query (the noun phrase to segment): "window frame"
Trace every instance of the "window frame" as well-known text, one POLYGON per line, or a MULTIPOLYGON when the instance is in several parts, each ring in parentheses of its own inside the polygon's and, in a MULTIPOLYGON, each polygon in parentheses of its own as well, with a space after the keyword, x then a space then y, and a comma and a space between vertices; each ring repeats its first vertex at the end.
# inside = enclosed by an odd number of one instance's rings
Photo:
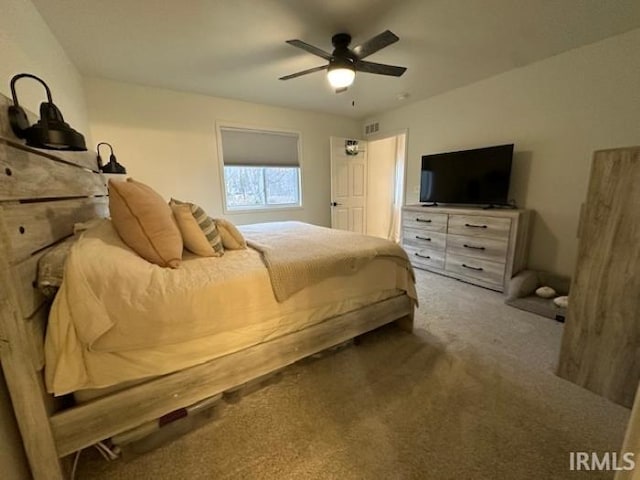
MULTIPOLYGON (((302 134, 300 131, 275 127, 260 126, 227 122, 216 122, 216 133, 218 160, 220 188, 222 200, 223 213, 226 215, 260 213, 279 212, 295 210, 301 210, 304 208, 303 183, 303 176, 304 170, 301 143, 302 145, 302 134), (299 204, 272 205, 265 205, 234 207, 229 207, 227 203, 227 196, 224 167, 225 168, 223 152, 222 137, 222 130, 225 128, 233 128, 241 130, 250 130, 264 132, 295 134, 297 138, 298 172, 298 182, 299 204)), ((263 168, 270 168, 266 164, 263 168)))

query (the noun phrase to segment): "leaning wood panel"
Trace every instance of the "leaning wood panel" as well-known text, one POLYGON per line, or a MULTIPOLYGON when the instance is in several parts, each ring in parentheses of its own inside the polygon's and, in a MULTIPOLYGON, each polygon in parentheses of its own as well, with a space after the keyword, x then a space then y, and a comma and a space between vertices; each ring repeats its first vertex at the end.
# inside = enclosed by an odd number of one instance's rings
POLYGON ((596 152, 593 161, 575 272, 572 284, 558 370, 560 376, 627 407, 632 406, 640 375, 640 190, 640 147, 596 152))
POLYGON ((0 174, 2 178, 0 185, 0 200, 27 199, 103 195, 107 194, 106 182, 102 175, 76 166, 61 162, 14 147, 0 142, 0 174))
MULTIPOLYGON (((10 126, 7 113, 8 107, 13 104, 12 99, 0 94, 0 138, 18 146, 20 146, 32 152, 58 159, 96 171, 98 171, 97 157, 96 153, 89 151, 81 152, 77 152, 37 149, 26 146, 25 141, 16 137, 10 126)), ((40 118, 30 111, 25 109, 25 110, 32 125, 40 118)))
POLYGON ((89 198, 18 204, 7 204, 0 206, 0 213, 4 218, 8 238, 7 253, 13 263, 26 258, 33 253, 59 240, 73 234, 73 224, 99 217, 106 217, 108 210, 108 202, 106 197, 89 198))
POLYGON ((413 309, 412 300, 403 295, 342 315, 305 329, 214 360, 204 364, 171 374, 54 415, 51 420, 59 455, 63 456, 174 410, 194 403, 206 397, 218 394, 313 354, 412 313, 413 309))

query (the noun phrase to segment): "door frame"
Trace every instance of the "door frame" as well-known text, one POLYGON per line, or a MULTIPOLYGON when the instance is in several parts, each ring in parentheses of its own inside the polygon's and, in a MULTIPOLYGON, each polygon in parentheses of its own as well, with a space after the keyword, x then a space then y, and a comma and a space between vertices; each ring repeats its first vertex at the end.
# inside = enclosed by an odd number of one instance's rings
MULTIPOLYGON (((409 158, 409 128, 402 128, 388 131, 380 131, 366 137, 366 142, 373 142, 399 136, 404 134, 405 138, 404 160, 404 176, 402 184, 402 203, 401 207, 405 207, 406 203, 407 185, 409 158)), ((369 175, 369 171, 367 171, 367 175, 369 175)))
POLYGON ((404 168, 404 178, 402 184, 402 200, 403 198, 402 206, 406 205, 407 182, 408 172, 409 129, 404 127, 403 129, 399 129, 382 132, 377 132, 374 134, 366 137, 366 141, 369 142, 386 139, 404 134, 405 136, 404 168))

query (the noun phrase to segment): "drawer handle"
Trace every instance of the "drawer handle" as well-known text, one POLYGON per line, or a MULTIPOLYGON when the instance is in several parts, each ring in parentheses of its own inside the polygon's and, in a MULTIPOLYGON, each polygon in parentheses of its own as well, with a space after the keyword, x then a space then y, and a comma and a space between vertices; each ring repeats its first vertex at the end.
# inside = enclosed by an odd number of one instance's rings
POLYGON ((487 228, 487 225, 477 225, 466 223, 465 222, 465 226, 471 228, 487 228))
POLYGON ((416 235, 415 238, 420 240, 429 241, 429 242, 432 241, 431 238, 418 235, 416 235))
POLYGON ((481 267, 475 267, 469 266, 463 263, 462 266, 462 267, 473 270, 478 271, 483 271, 483 268, 481 267))
POLYGON ((431 223, 433 221, 430 219, 426 219, 416 218, 416 221, 419 222, 427 223, 431 223))
POLYGON ((427 259, 431 259, 431 257, 427 255, 421 255, 421 254, 416 252, 415 255, 419 257, 427 259))
POLYGON ((464 244, 464 248, 466 248, 476 250, 480 250, 484 251, 485 249, 485 247, 481 247, 464 244))

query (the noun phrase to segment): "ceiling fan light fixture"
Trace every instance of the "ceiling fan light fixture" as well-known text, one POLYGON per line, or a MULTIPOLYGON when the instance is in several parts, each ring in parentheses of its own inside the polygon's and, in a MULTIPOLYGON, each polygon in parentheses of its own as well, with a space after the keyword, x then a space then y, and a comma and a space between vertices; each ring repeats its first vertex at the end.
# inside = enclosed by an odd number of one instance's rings
POLYGON ((332 54, 298 39, 286 40, 288 44, 329 61, 328 65, 323 65, 280 77, 280 80, 288 80, 327 69, 327 77, 330 84, 337 94, 343 92, 354 83, 356 71, 365 73, 398 77, 402 76, 407 69, 403 67, 370 62, 363 59, 400 40, 393 32, 387 30, 350 49, 351 37, 348 33, 339 33, 333 36, 331 42, 334 47, 332 54))
POLYGON ((342 66, 333 69, 329 69, 327 76, 328 76, 328 80, 331 86, 336 89, 339 88, 344 88, 348 87, 353 84, 355 77, 355 69, 342 66))

